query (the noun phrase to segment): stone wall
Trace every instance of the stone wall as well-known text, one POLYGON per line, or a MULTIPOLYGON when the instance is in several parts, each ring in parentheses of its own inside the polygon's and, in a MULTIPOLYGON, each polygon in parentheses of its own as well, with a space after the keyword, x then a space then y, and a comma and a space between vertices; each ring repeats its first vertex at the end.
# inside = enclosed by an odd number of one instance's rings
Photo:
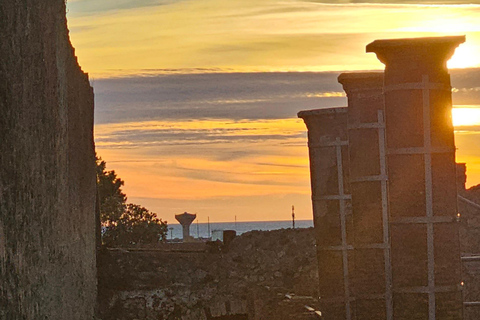
POLYGON ((462 254, 462 262, 463 268, 462 272, 463 290, 463 299, 466 303, 464 307, 464 320, 473 320, 480 319, 480 305, 471 302, 476 302, 480 301, 480 259, 477 258, 480 256, 480 205, 480 186, 476 186, 466 190, 459 189, 460 198, 458 202, 458 208, 461 215, 460 219, 460 234, 462 254))
POLYGON ((93 130, 93 92, 86 74, 81 71, 69 40, 66 22, 64 0, 10 0, 0 2, 0 223, 0 319, 50 319, 93 319, 96 296, 95 245, 95 184, 93 130))
POLYGON ((106 250, 100 255, 99 286, 101 316, 102 320, 117 319, 186 319, 197 320, 225 316, 247 316, 251 319, 282 319, 280 310, 291 311, 295 308, 294 304, 283 306, 282 301, 286 293, 294 293, 298 296, 318 296, 317 287, 318 279, 313 229, 306 229, 266 231, 254 231, 235 238, 226 252, 217 250, 182 252, 177 250, 168 252, 163 249, 133 250, 106 250), (265 313, 276 311, 275 317, 268 317, 265 313))

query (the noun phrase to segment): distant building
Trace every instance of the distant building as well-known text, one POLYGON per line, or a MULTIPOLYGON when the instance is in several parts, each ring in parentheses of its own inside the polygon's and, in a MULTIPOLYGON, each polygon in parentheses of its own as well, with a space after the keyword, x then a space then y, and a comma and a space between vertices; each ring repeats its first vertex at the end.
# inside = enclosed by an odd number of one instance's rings
POLYGON ((195 219, 196 218, 196 214, 192 214, 185 212, 182 214, 175 215, 176 220, 182 225, 183 237, 183 241, 185 242, 189 242, 193 240, 193 237, 190 236, 190 226, 195 219))

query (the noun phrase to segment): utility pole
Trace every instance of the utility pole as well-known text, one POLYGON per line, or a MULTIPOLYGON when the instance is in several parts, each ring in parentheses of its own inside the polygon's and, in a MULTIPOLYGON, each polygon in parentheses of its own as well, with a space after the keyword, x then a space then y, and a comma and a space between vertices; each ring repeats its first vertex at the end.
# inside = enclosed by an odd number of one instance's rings
POLYGON ((210 227, 209 216, 207 217, 208 221, 207 227, 208 231, 207 229, 208 234, 208 238, 211 238, 210 233, 210 227))
POLYGON ((293 229, 295 229, 295 218, 294 205, 292 205, 292 221, 293 229))

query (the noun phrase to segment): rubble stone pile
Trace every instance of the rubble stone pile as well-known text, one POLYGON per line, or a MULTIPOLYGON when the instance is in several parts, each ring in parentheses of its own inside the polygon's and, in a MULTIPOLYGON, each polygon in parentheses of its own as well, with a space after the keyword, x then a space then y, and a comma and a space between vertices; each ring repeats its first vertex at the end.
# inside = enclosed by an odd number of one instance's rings
POLYGON ((313 228, 307 229, 287 229, 271 231, 252 231, 235 238, 230 247, 216 253, 206 251, 200 252, 171 252, 153 249, 143 250, 133 249, 107 250, 100 255, 99 286, 101 315, 103 320, 114 319, 166 319, 175 318, 189 320, 197 320, 226 315, 247 315, 252 319, 257 319, 263 311, 272 308, 261 308, 266 304, 275 304, 282 301, 286 293, 293 293, 299 296, 317 297, 316 290, 318 281, 313 228))

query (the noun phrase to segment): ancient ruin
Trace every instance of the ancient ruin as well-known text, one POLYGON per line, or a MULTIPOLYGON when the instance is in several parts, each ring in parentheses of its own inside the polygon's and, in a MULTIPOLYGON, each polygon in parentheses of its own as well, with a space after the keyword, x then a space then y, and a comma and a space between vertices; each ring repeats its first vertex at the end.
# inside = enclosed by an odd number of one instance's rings
POLYGON ((385 139, 383 84, 384 78, 383 73, 345 73, 338 76, 338 81, 342 84, 348 99, 348 124, 350 188, 352 198, 353 232, 353 262, 355 269, 355 275, 352 280, 352 289, 355 299, 356 314, 368 315, 373 319, 381 318, 392 319, 392 278, 387 199, 387 185, 385 139))
POLYGON ((237 237, 230 243, 228 251, 210 250, 206 243, 168 243, 151 248, 136 248, 108 249, 101 255, 99 274, 100 315, 102 320, 161 319, 205 320, 214 319, 247 320, 273 319, 277 320, 308 319, 316 319, 315 315, 304 308, 306 304, 315 307, 318 280, 313 228, 307 229, 288 229, 269 231, 252 231, 237 237), (295 297, 288 299, 286 295, 293 296, 295 292, 295 297))
MULTIPOLYGON (((345 73, 338 77, 348 97, 348 107, 305 111, 298 114, 307 124, 315 230, 288 229, 271 232, 251 232, 238 237, 227 231, 223 244, 187 243, 162 245, 152 248, 102 249, 99 260, 100 310, 95 314, 97 295, 96 243, 99 225, 95 215, 95 160, 93 138, 93 91, 87 75, 80 69, 68 37, 64 0, 15 0, 0 2, 0 113, 0 306, 0 319, 90 320, 99 315, 104 319, 245 319, 406 320, 419 319, 472 320, 480 317, 480 247, 480 197, 477 190, 465 190, 465 165, 455 163, 455 144, 450 116, 451 100, 450 83, 446 62, 465 37, 377 40, 366 47, 386 65, 384 73, 345 73)), ((183 226, 185 241, 190 238, 189 227, 196 215, 185 214, 176 216, 183 226)))
POLYGON ((460 243, 462 258, 462 276, 463 292, 464 320, 475 320, 480 318, 480 204, 480 194, 478 185, 467 190, 465 187, 466 177, 466 163, 457 163, 457 188, 458 196, 457 200, 458 210, 458 220, 460 223, 459 234, 460 232, 460 243))
POLYGON ((444 317, 462 319, 462 298, 459 285, 461 281, 460 247, 458 233, 455 155, 454 137, 451 116, 451 86, 446 64, 459 44, 465 41, 465 37, 446 37, 402 40, 380 40, 367 45, 367 51, 376 53, 378 58, 386 64, 384 89, 388 184, 388 204, 391 228, 390 234, 391 240, 395 317, 411 320, 411 312, 403 311, 413 308, 425 318, 432 319, 444 317))
MULTIPOLYGON (((329 248, 328 255, 319 250, 319 277, 334 279, 332 271, 343 265, 343 279, 338 279, 334 287, 325 287, 321 279, 319 288, 321 300, 326 319, 463 319, 459 230, 457 203, 455 151, 453 129, 451 118, 451 88, 446 63, 458 45, 465 41, 465 37, 440 37, 411 39, 377 40, 367 46, 367 52, 374 52, 386 66, 385 73, 364 73, 342 74, 339 78, 348 96, 347 118, 343 129, 348 135, 348 161, 336 159, 337 168, 348 164, 348 179, 322 196, 344 195, 344 185, 349 185, 352 208, 351 215, 346 214, 340 203, 333 212, 328 205, 319 205, 316 190, 323 187, 327 180, 319 181, 318 177, 331 177, 335 159, 329 150, 319 153, 315 150, 310 152, 314 217, 332 214, 331 221, 337 221, 346 240, 341 246, 329 248), (339 263, 339 255, 323 266, 320 262, 342 248, 343 264, 339 263), (318 166, 326 157, 330 159, 329 165, 318 166), (342 284, 344 289, 343 298, 337 290, 342 284)), ((319 140, 324 140, 326 130, 330 136, 341 130, 320 122, 313 123, 306 115, 322 111, 301 111, 298 116, 304 119, 309 131, 309 148, 316 148, 319 140)), ((330 233, 317 234, 317 244, 322 247, 326 237, 338 238, 338 234, 330 232, 336 228, 328 228, 330 233)))
POLYGON ((348 169, 347 108, 333 108, 299 112, 299 117, 303 118, 308 128, 308 137, 312 190, 312 199, 319 274, 319 292, 324 293, 321 308, 326 314, 351 315, 351 309, 352 293, 349 272, 353 264, 350 253, 352 245, 352 230, 353 224, 351 212, 348 169))
POLYGON ((80 68, 69 40, 65 14, 65 2, 61 0, 15 1, 0 1, 0 155, 0 319, 17 320, 38 320, 93 319, 96 302, 95 221, 95 163, 93 139, 93 90, 86 75, 80 68))

